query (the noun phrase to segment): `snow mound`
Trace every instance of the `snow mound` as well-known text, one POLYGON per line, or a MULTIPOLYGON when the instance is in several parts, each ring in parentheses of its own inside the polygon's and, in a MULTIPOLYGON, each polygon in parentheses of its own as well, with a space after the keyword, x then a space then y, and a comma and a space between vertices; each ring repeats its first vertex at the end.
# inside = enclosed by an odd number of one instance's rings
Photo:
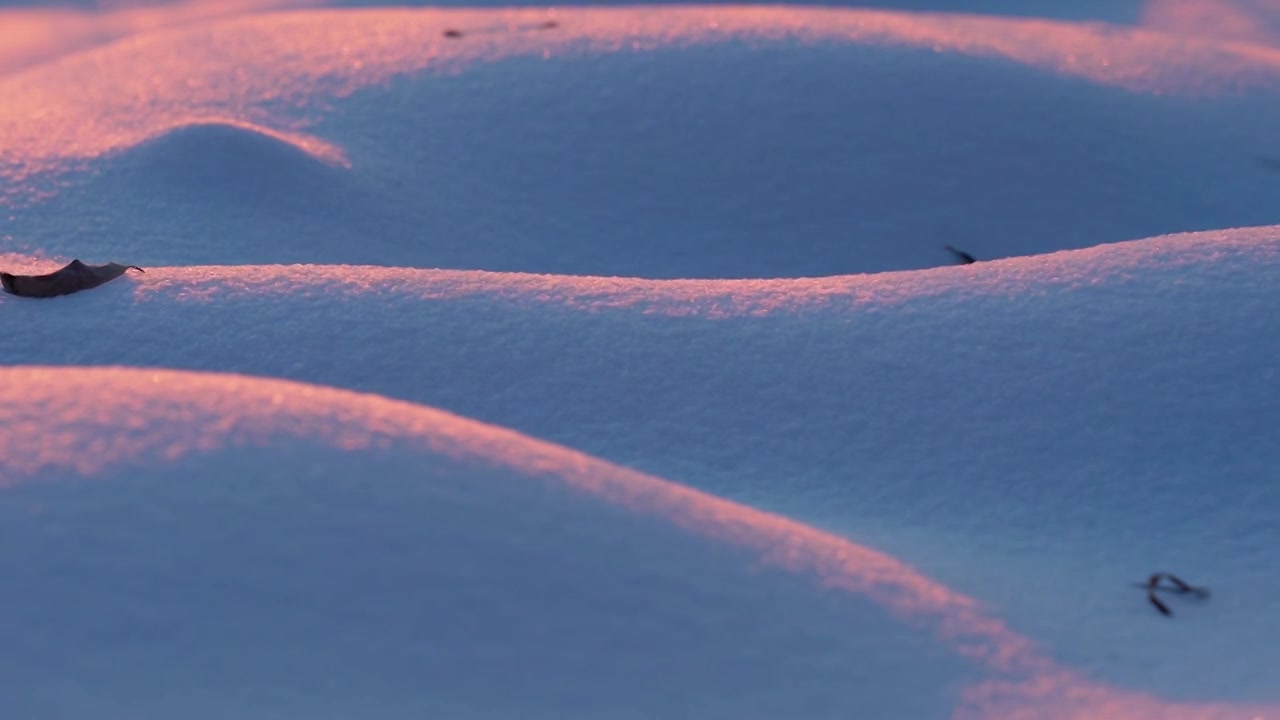
MULTIPOLYGON (((977 673, 936 650, 927 632, 885 625, 887 610, 856 596, 831 597, 811 578, 757 566, 764 539, 724 543, 700 535, 754 533, 726 528, 735 519, 763 527, 759 515, 567 451, 429 409, 295 383, 135 369, 1 368, 0 501, 0 570, 4 571, 6 709, 27 717, 382 717, 642 718, 695 713, 701 717, 783 716, 838 717, 868 701, 913 716, 943 716, 956 701, 954 684, 977 673), (892 690, 895 677, 920 677, 931 689, 905 694, 892 690)), ((890 559, 876 564, 928 585, 890 559)))
POLYGON ((116 165, 126 171, 156 174, 153 182, 190 184, 208 192, 231 192, 246 184, 261 192, 282 184, 289 188, 295 178, 300 180, 319 171, 312 164, 349 167, 350 163, 340 149, 315 138, 276 131, 265 127, 232 120, 206 120, 170 128, 123 153, 116 153, 116 165))
POLYGON ((1279 638, 1245 620, 1276 613, 1280 587, 1264 559, 1279 498, 1270 471, 1280 460, 1278 408, 1270 400, 1280 331, 1270 307, 1280 252, 1280 229, 1262 228, 1169 237, 957 268, 816 280, 654 281, 357 267, 253 267, 157 268, 94 292, 47 302, 0 297, 11 337, 6 357, 24 363, 166 365, 294 378, 410 399, 504 426, 865 540, 996 606, 1020 631, 1054 648, 1057 657, 1118 683, 1188 700, 1233 697, 1273 700, 1279 638), (1221 591, 1206 611, 1172 634, 1129 584, 1159 569, 1178 572, 1221 591), (1220 659, 1208 667, 1180 650, 1189 642, 1220 659), (1231 648, 1251 648, 1236 664, 1231 648))
POLYGON ((1280 275, 1279 184, 1280 63, 1264 0, 1154 0, 1145 27, 834 8, 732 7, 333 10, 255 14, 278 0, 192 3, 69 15, 0 12, 0 270, 41 273, 72 259, 144 264, 149 272, 49 301, 0 295, 0 562, 6 708, 23 717, 700 717, 951 717, 957 720, 1277 720, 1280 580, 1272 571, 1280 457, 1275 291, 1280 275), (1208 602, 1169 597, 1174 617, 1157 615, 1136 585, 1158 570, 1213 588, 1208 602), (992 261, 948 268, 947 243, 992 261), (1108 241, 1247 223, 1257 227, 1108 241))
POLYGON ((1045 718, 1079 718, 1122 707, 1134 717, 1226 718, 1244 707, 1173 707, 1142 696, 1117 694, 1058 669, 974 604, 885 556, 790 522, 505 431, 406 403, 289 382, 158 370, 18 367, 1 369, 0 513, 8 540, 0 549, 5 574, 7 707, 24 715, 283 717, 351 712, 381 717, 412 717, 427 713, 472 717, 651 717, 692 712, 700 717, 846 717, 850 709, 868 705, 906 716, 1012 717, 1029 699, 1054 701, 1045 718))
POLYGON ((92 232, 96 249, 147 264, 320 262, 661 278, 820 276, 941 266, 952 262, 942 245, 952 244, 985 259, 1039 253, 1179 231, 1274 223, 1280 195, 1273 171, 1280 59, 1258 48, 1197 43, 1143 30, 1110 30, 1061 22, 829 9, 711 7, 655 10, 423 10, 281 13, 151 33, 0 79, 0 93, 14 100, 0 111, 0 172, 21 186, 61 185, 54 199, 13 210, 2 230, 28 247, 74 256, 92 232), (309 154, 350 159, 350 170, 318 168, 311 158, 259 141, 268 136, 310 144, 309 154), (91 71, 102 84, 69 97, 57 91, 91 71), (143 84, 131 68, 143 63, 157 71, 143 84), (245 131, 203 126, 211 116, 245 131), (1218 93, 1189 103, 1187 93, 1218 93), (79 183, 86 167, 100 178, 79 183))
POLYGON ((267 262, 291 262, 305 255, 320 261, 340 261, 356 254, 342 249, 353 245, 373 260, 378 237, 354 244, 349 235, 334 233, 333 215, 341 215, 348 227, 367 226, 378 219, 362 199, 363 191, 348 171, 349 163, 342 150, 317 138, 238 121, 206 120, 171 127, 98 163, 92 174, 63 189, 63 202, 98 204, 104 198, 114 198, 96 217, 80 219, 78 229, 58 243, 70 249, 84 245, 86 235, 95 236, 95 247, 112 246, 118 237, 124 246, 159 248, 151 253, 120 249, 153 261, 155 257, 186 258, 188 262, 216 262, 238 247, 234 254, 267 262), (285 242, 291 235, 300 238, 298 243, 285 242))
MULTIPOLYGON (((101 169, 88 193, 106 193, 108 188, 128 188, 140 205, 127 209, 150 218, 161 212, 189 218, 196 211, 232 215, 255 215, 272 211, 303 218, 316 208, 352 201, 352 189, 343 170, 350 165, 342 150, 315 138, 233 121, 205 121, 174 127, 123 152, 115 154, 101 169)), ((134 231, 146 231, 146 227, 133 222, 134 231)), ((125 226, 113 230, 127 232, 125 226)))

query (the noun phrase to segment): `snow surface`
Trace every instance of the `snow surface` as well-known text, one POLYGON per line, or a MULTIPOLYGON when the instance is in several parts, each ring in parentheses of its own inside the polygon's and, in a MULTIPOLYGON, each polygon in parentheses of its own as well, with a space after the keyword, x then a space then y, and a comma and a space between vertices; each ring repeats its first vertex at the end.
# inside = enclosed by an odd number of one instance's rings
MULTIPOLYGON (((0 295, 0 570, 4 575, 5 707, 24 717, 539 717, 1280 718, 1280 593, 1274 558, 1280 530, 1277 284, 1280 280, 1279 53, 1270 46, 1267 3, 1214 6, 1239 21, 1187 36, 1205 3, 1148 2, 1139 27, 858 9, 774 8, 272 10, 282 4, 185 4, 95 12, 0 56, 0 270, 43 273, 72 258, 145 264, 148 271, 76 296, 40 301, 0 295), (1208 603, 1172 599, 1174 618, 1159 617, 1132 584, 1161 569, 1214 589, 1208 603), (997 261, 952 268, 945 242, 997 261)), ((0 10, 4 18, 48 23, 48 10, 0 10)))

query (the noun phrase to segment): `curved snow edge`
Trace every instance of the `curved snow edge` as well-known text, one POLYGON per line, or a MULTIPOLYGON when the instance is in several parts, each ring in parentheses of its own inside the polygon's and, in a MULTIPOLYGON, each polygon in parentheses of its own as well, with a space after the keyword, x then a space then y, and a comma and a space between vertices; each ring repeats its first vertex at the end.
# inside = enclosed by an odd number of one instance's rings
POLYGON ((1225 718, 1247 713, 1259 718, 1280 715, 1280 708, 1221 705, 1173 705, 1149 696, 1117 692, 1084 680, 1037 653, 1030 642, 987 615, 971 599, 938 584, 891 557, 805 525, 612 464, 572 450, 430 408, 376 396, 294 382, 232 375, 120 367, 100 368, 21 366, 0 369, 0 485, 18 482, 38 472, 59 469, 92 476, 109 466, 169 459, 236 446, 265 445, 283 438, 302 438, 357 452, 401 443, 459 459, 472 459, 517 469, 638 512, 662 517, 695 535, 748 548, 770 564, 817 577, 825 586, 869 597, 901 617, 931 626, 953 651, 981 663, 1000 677, 968 692, 956 717, 1001 718, 1034 708, 1040 717, 1225 718))
MULTIPOLYGON (((689 279, 666 280, 349 265, 263 265, 148 268, 147 275, 131 279, 138 302, 162 298, 198 302, 249 296, 378 296, 440 301, 476 298, 586 310, 629 309, 661 315, 728 317, 829 309, 876 308, 930 297, 1033 296, 1051 292, 1179 273, 1189 266, 1211 268, 1215 274, 1243 275, 1280 262, 1280 226, 1257 227, 1175 234, 1040 255, 1010 258, 970 265, 885 273, 808 278, 725 280, 689 279)), ((8 272, 46 272, 62 262, 12 255, 0 257, 0 262, 8 272)))

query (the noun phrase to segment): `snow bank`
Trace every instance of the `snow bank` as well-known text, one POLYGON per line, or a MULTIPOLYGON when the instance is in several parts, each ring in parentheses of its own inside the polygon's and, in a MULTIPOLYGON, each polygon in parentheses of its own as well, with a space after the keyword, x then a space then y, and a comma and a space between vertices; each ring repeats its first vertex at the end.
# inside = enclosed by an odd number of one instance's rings
POLYGON ((1270 471, 1280 459, 1273 385, 1280 330, 1270 310, 1280 231, 1265 228, 1148 240, 1054 255, 912 273, 791 281, 643 281, 341 267, 159 268, 90 293, 45 303, 5 297, 1 303, 14 339, 3 351, 6 362, 149 365, 234 371, 343 386, 427 403, 554 441, 868 541, 981 600, 1070 663, 1127 684, 1193 700, 1232 696, 1270 699, 1280 640, 1252 621, 1276 613, 1280 587, 1265 561, 1280 500, 1270 471), (1159 569, 1173 570, 1221 590, 1213 605, 1173 633, 1129 584, 1159 569), (1210 666, 1183 650, 1189 642, 1218 659, 1210 666))
POLYGON ((1257 48, 1206 43, 1145 31, 1045 21, 828 9, 711 7, 662 10, 585 9, 500 11, 418 10, 276 13, 149 33, 0 79, 0 174, 9 179, 12 208, 0 228, 18 246, 73 256, 86 246, 144 264, 344 263, 663 278, 816 276, 948 265, 947 242, 984 258, 1034 254, 1166 233, 1279 223, 1280 191, 1273 168, 1280 57, 1257 48), (52 193, 54 199, 26 207, 20 201, 52 193), (445 28, 461 29, 463 38, 443 38, 445 28))
POLYGON ((1280 581, 1272 574, 1280 410, 1275 396, 1277 254, 1277 52, 1226 27, 1215 36, 1046 21, 838 9, 704 7, 648 9, 312 11, 211 20, 179 14, 74 54, 84 37, 0 76, 0 268, 37 271, 73 257, 149 265, 149 273, 48 302, 0 296, 0 572, 6 576, 6 704, 25 716, 394 717, 954 717, 986 720, 1276 718, 1280 581), (1213 588, 1213 599, 1159 617, 1131 584, 1161 569, 1213 588), (987 258, 1025 256, 950 268, 946 242, 987 258))
POLYGON ((1040 717, 1081 718, 1120 709, 1132 717, 1226 718, 1249 709, 1225 706, 1178 707, 1088 684, 1037 655, 1031 646, 958 595, 885 556, 800 525, 504 431, 403 402, 288 382, 154 370, 20 367, 3 369, 0 512, 8 539, 0 548, 5 575, 7 708, 29 716, 91 713, 99 717, 288 717, 356 713, 367 716, 558 717, 846 717, 852 708, 893 716, 1019 717, 1029 703, 1053 702, 1040 717))

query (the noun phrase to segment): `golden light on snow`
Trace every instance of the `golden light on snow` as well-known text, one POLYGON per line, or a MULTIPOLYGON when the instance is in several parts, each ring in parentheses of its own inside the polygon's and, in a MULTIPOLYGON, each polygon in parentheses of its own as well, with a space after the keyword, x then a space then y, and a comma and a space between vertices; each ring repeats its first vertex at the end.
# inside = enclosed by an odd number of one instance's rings
POLYGON ((813 578, 826 587, 869 598, 912 625, 931 629, 946 648, 982 665, 996 678, 966 692, 955 716, 985 720, 1125 718, 1129 720, 1225 720, 1243 717, 1280 718, 1280 707, 1225 704, 1175 704, 1142 694, 1113 690, 1061 668, 971 598, 946 587, 888 555, 794 521, 617 466, 565 448, 432 409, 382 397, 279 380, 137 368, 77 368, 17 367, 0 369, 0 426, 0 487, 16 484, 52 468, 88 476, 137 463, 156 464, 229 448, 267 446, 297 438, 355 452, 392 445, 509 468, 555 482, 635 512, 661 517, 697 536, 750 549, 765 562, 813 578))
POLYGON ((172 9, 130 10, 101 19, 110 34, 118 29, 123 39, 98 47, 72 30, 51 35, 54 25, 27 11, 0 11, 0 48, 40 44, 56 50, 87 42, 92 49, 58 56, 0 76, 0 173, 10 182, 133 146, 171 130, 215 118, 285 134, 303 150, 327 145, 302 133, 324 102, 375 86, 396 74, 458 70, 470 64, 518 56, 538 57, 643 51, 737 40, 856 43, 989 57, 1144 92, 1228 92, 1247 85, 1280 86, 1280 51, 1249 45, 1219 44, 1146 29, 992 17, 884 12, 868 10, 771 7, 596 8, 495 10, 414 9, 320 10, 251 14, 222 19, 207 2, 172 9), (463 37, 444 37, 445 29, 458 29, 463 37), (158 30, 130 35, 127 31, 153 27, 158 30))
MULTIPOLYGON (((649 51, 731 41, 867 44, 983 57, 1141 92, 1219 93, 1251 86, 1280 87, 1280 56, 1262 19, 1275 2, 1152 0, 1144 11, 1144 28, 1039 20, 844 9, 753 7, 592 8, 501 10, 339 10, 257 13, 298 3, 211 0, 99 12, 0 10, 0 179, 16 188, 44 172, 61 171, 195 125, 223 125, 271 138, 333 165, 349 165, 344 149, 312 131, 330 103, 403 74, 464 71, 468 65, 516 57, 546 58, 649 51), (1209 26, 1212 37, 1189 31, 1209 26)), ((510 432, 409 403, 284 381, 157 370, 0 367, 0 488, 54 469, 91 477, 108 469, 302 437, 356 452, 392 443, 542 474, 604 501, 668 519, 694 535, 751 549, 764 561, 807 576, 834 590, 872 599, 904 621, 933 629, 940 645, 981 665, 994 679, 966 692, 955 717, 986 720, 1126 718, 1132 720, 1280 719, 1280 707, 1217 703, 1185 704, 1111 688, 1061 667, 980 604, 883 553, 807 526, 510 432)), ((399 268, 300 266, 150 268, 146 275, 116 282, 132 284, 131 302, 143 304, 161 297, 192 303, 229 295, 398 294, 430 301, 480 296, 593 311, 636 309, 657 314, 732 317, 903 302, 929 294, 1042 292, 1047 287, 1123 281, 1127 274, 1193 258, 1195 252, 1280 254, 1280 239, 1270 229, 1222 232, 1213 243, 1171 236, 1133 248, 1101 248, 987 264, 980 273, 964 268, 839 278, 707 281, 548 276, 399 268)), ((61 263, 2 257, 9 272, 39 272, 61 263)))
POLYGON ((1141 21, 1143 25, 1151 28, 1189 36, 1206 37, 1263 45, 1274 46, 1279 38, 1275 30, 1280 27, 1280 3, 1275 0, 1147 0, 1142 10, 1141 21))
POLYGON ((251 12, 307 4, 300 0, 188 0, 169 4, 132 6, 128 5, 98 10, 29 7, 0 10, 0 75, 95 46, 105 44, 130 35, 251 12))
MULTIPOLYGON (((831 310, 861 312, 935 296, 960 298, 984 295, 1013 298, 1103 284, 1122 284, 1143 273, 1170 272, 1197 262, 1216 262, 1233 256, 1255 264, 1261 256, 1280 263, 1280 230, 1265 227, 1178 234, 1047 255, 1011 258, 974 267, 948 267, 904 273, 883 273, 828 277, 715 280, 687 279, 666 280, 371 266, 313 265, 268 265, 153 267, 144 275, 130 275, 114 283, 129 283, 136 303, 175 301, 197 303, 256 296, 354 298, 364 296, 398 297, 429 302, 482 298, 501 303, 550 309, 565 308, 587 312, 626 310, 666 316, 729 318, 831 310)), ((54 271, 71 258, 45 259, 0 254, 0 267, 19 274, 37 274, 54 271)), ((0 298, 0 303, 23 301, 0 298)))

